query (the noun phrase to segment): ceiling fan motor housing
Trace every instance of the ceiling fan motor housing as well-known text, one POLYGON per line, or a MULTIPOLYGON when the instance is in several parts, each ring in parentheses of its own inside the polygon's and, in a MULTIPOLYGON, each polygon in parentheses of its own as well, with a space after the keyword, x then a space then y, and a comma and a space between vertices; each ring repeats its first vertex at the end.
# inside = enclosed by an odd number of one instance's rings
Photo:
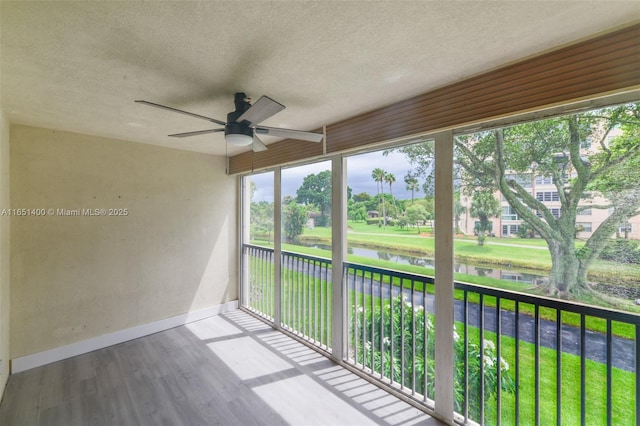
POLYGON ((239 123, 236 120, 243 112, 233 111, 227 114, 227 123, 225 127, 225 135, 234 134, 241 134, 253 137, 253 129, 247 122, 239 123))

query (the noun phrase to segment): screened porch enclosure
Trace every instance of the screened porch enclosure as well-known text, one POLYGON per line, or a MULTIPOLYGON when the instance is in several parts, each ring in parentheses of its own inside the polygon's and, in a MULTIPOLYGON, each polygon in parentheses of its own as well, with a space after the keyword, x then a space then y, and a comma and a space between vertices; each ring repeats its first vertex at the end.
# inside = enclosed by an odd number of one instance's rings
MULTIPOLYGON (((293 195, 286 185, 302 186, 313 179, 318 195, 323 191, 316 168, 301 180, 294 166, 277 167, 257 175, 243 176, 242 307, 277 328, 295 337, 377 385, 446 422, 462 424, 636 424, 640 411, 640 380, 640 316, 635 312, 557 299, 532 291, 538 281, 523 279, 520 273, 501 273, 494 279, 491 267, 475 267, 486 281, 513 279, 518 283, 499 286, 469 282, 454 267, 454 232, 460 222, 453 208, 460 203, 454 191, 457 162, 453 148, 478 139, 462 139, 451 131, 411 139, 411 143, 428 145, 430 170, 434 191, 432 216, 420 216, 416 238, 421 238, 420 226, 433 237, 433 258, 426 268, 401 268, 388 261, 363 263, 349 251, 354 233, 347 227, 360 212, 346 199, 353 196, 349 171, 357 154, 332 155, 330 166, 330 219, 322 219, 323 235, 330 235, 330 243, 323 246, 324 255, 299 244, 290 227, 303 191, 293 195), (256 190, 253 178, 261 182, 258 191, 272 204, 252 200, 256 190), (271 222, 254 218, 259 203, 271 222), (254 226, 259 222, 261 237, 256 238, 254 226)), ((387 217, 400 210, 391 194, 393 178, 380 182, 378 211, 366 211, 368 223, 376 223, 383 236, 387 227, 403 226, 399 214, 387 223, 387 217)), ((384 149, 415 153, 406 140, 387 145, 384 149)), ((314 238, 314 222, 308 218, 319 218, 320 212, 305 216, 304 230, 314 238)), ((411 227, 413 213, 407 210, 403 214, 411 227)), ((498 241, 506 249, 519 246, 498 241)), ((530 171, 525 183, 534 179, 530 171)), ((498 215, 506 210, 499 206, 498 215)))

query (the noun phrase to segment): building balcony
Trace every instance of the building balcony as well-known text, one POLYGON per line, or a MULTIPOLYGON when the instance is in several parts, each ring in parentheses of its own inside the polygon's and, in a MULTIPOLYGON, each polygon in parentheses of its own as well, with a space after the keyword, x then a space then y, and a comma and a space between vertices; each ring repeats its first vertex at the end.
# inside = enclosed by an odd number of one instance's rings
POLYGON ((339 281, 329 259, 282 251, 279 264, 280 281, 275 278, 274 250, 245 244, 244 257, 246 265, 244 307, 291 335, 327 354, 361 376, 419 406, 427 412, 460 424, 635 424, 640 408, 640 383, 637 373, 640 369, 640 317, 633 314, 544 297, 459 282, 455 282, 453 341, 450 347, 438 336, 434 278, 345 262, 339 281), (452 391, 454 413, 439 412, 437 388, 452 391), (436 349, 450 353, 454 364, 452 377, 444 374, 438 364, 436 349), (343 292, 333 292, 336 281, 342 283, 343 292), (336 303, 334 294, 344 294, 336 303))

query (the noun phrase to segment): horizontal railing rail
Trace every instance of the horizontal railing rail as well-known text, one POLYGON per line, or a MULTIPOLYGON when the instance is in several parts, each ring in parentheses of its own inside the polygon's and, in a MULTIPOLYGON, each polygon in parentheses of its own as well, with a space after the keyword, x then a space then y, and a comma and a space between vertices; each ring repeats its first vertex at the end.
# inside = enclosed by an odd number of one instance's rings
POLYGON ((633 324, 640 325, 640 315, 622 311, 574 302, 542 296, 496 288, 456 281, 453 286, 456 289, 484 294, 488 296, 508 298, 512 300, 555 309, 560 309, 564 311, 618 321, 633 324))

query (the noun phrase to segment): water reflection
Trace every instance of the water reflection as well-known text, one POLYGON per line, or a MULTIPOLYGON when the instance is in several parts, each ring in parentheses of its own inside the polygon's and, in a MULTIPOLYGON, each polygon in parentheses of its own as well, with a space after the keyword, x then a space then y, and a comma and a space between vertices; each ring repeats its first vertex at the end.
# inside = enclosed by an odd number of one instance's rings
MULTIPOLYGON (((520 283, 524 285, 538 285, 545 284, 548 278, 548 275, 526 272, 516 269, 504 267, 497 268, 484 265, 477 265, 465 263, 454 263, 454 272, 458 273, 492 278, 520 283)), ((434 259, 395 253, 373 249, 353 246, 349 246, 347 252, 353 255, 414 266, 430 268, 434 268, 434 259)), ((311 244, 308 246, 327 250, 331 250, 331 245, 311 244)))

